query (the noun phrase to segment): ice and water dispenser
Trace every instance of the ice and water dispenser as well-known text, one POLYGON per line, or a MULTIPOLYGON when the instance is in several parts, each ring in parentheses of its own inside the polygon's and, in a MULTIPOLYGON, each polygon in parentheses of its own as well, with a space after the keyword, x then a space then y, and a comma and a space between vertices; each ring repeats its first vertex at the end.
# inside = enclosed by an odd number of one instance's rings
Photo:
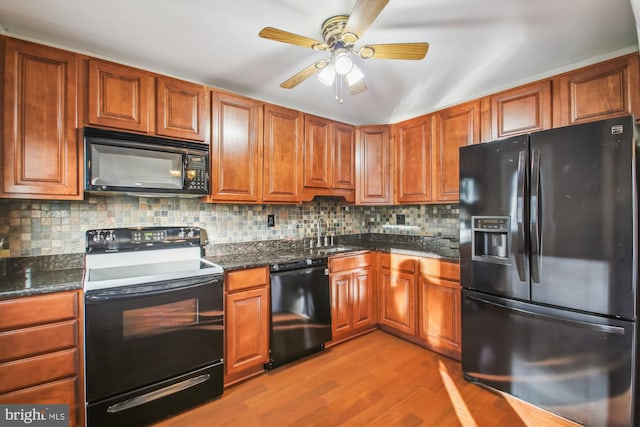
POLYGON ((480 261, 507 264, 509 255, 510 216, 481 216, 483 217, 476 216, 472 218, 472 246, 473 250, 472 259, 475 261, 480 261))

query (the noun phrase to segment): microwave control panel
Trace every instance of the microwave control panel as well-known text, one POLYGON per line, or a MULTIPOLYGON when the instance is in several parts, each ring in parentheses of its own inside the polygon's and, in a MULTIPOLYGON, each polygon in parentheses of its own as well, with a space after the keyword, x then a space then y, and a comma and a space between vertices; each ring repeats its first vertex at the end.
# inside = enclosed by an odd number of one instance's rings
POLYGON ((208 181, 207 170, 207 156, 191 155, 187 155, 186 161, 187 165, 186 169, 185 186, 186 190, 208 190, 207 181, 208 181))

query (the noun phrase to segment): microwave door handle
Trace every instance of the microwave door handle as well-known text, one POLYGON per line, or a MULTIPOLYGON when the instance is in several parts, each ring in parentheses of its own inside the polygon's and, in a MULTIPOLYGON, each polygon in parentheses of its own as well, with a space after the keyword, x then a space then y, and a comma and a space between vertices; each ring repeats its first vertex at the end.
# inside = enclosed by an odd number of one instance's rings
POLYGON ((185 154, 182 155, 183 160, 182 171, 182 189, 187 189, 187 181, 188 161, 188 156, 185 154))

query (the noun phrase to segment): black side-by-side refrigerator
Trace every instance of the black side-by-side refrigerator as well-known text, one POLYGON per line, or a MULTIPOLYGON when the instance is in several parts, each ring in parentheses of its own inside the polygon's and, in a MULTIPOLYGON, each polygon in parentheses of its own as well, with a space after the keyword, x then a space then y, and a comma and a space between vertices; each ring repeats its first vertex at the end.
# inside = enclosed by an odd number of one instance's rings
POLYGON ((506 392, 564 417, 589 426, 639 426, 637 354, 637 252, 638 248, 637 203, 637 130, 633 116, 619 118, 553 129, 493 142, 460 148, 460 255, 462 294, 462 369, 466 379, 506 392))

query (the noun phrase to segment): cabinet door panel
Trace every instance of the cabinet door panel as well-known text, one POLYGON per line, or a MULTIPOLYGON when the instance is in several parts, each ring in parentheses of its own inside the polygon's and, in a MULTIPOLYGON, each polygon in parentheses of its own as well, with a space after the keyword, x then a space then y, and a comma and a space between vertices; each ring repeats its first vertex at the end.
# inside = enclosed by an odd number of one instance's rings
POLYGON ((374 282, 372 278, 370 269, 352 272, 352 291, 353 313, 353 327, 357 328, 369 326, 376 323, 375 312, 375 307, 374 282))
POLYGON ((148 133, 152 130, 154 106, 153 87, 154 80, 151 74, 133 68, 97 60, 89 60, 88 117, 89 123, 98 125, 148 133))
POLYGON ((282 202, 297 203, 301 201, 302 178, 301 174, 302 166, 302 155, 303 121, 301 112, 272 105, 265 105, 264 140, 264 173, 263 202, 282 202))
POLYGON ((492 135, 494 139, 517 135, 551 128, 552 119, 551 90, 551 81, 548 80, 520 87, 491 96, 492 135))
POLYGON ((269 346, 268 339, 269 333, 268 329, 269 313, 268 289, 266 287, 226 295, 226 305, 225 320, 226 328, 225 371, 228 376, 255 366, 259 367, 268 361, 268 352, 269 346))
POLYGON ((460 292, 460 284, 436 278, 421 275, 419 281, 419 298, 420 302, 419 323, 419 336, 433 346, 439 348, 444 348, 459 353, 461 349, 460 292))
POLYGON ((77 54, 19 41, 7 40, 5 53, 4 104, 3 179, 2 194, 7 197, 70 199, 82 199, 80 170, 78 166, 79 152, 76 129, 77 125, 77 54))
POLYGON ((211 151, 212 165, 212 190, 211 201, 244 202, 259 202, 261 198, 262 168, 260 162, 260 145, 262 141, 262 105, 256 101, 227 94, 212 92, 212 147, 211 151))
POLYGON ((359 204, 387 204, 391 203, 390 169, 390 161, 389 130, 388 126, 368 126, 360 128, 356 163, 358 184, 356 188, 356 202, 359 204))
POLYGON ((436 113, 435 152, 435 201, 457 201, 459 197, 459 147, 479 142, 480 138, 480 101, 472 102, 449 108, 436 113))
POLYGON ((381 273, 380 292, 380 322, 397 330, 411 335, 415 335, 415 280, 413 275, 383 269, 381 273))
POLYGON ((432 201, 432 161, 431 150, 432 146, 431 137, 431 116, 423 116, 396 125, 395 130, 395 186, 395 192, 397 203, 418 203, 432 201))
POLYGON ((557 108, 559 117, 554 126, 562 126, 615 117, 628 114, 640 115, 640 92, 639 61, 637 53, 587 67, 564 74, 555 80, 558 88, 560 106, 557 108))
POLYGON ((156 107, 157 120, 156 131, 158 135, 201 141, 205 141, 206 117, 206 91, 204 86, 166 77, 158 77, 156 81, 156 90, 157 94, 156 107))
POLYGON ((353 313, 350 295, 351 289, 351 273, 343 273, 330 276, 331 292, 332 320, 332 339, 335 340, 348 333, 353 329, 353 313))
POLYGON ((333 161, 332 157, 331 124, 329 120, 317 117, 306 115, 304 127, 305 136, 304 145, 304 181, 303 185, 306 187, 325 188, 331 188, 332 166, 333 161))
POLYGON ((333 122, 333 141, 334 149, 333 172, 333 188, 346 189, 355 190, 355 128, 349 125, 333 122))

